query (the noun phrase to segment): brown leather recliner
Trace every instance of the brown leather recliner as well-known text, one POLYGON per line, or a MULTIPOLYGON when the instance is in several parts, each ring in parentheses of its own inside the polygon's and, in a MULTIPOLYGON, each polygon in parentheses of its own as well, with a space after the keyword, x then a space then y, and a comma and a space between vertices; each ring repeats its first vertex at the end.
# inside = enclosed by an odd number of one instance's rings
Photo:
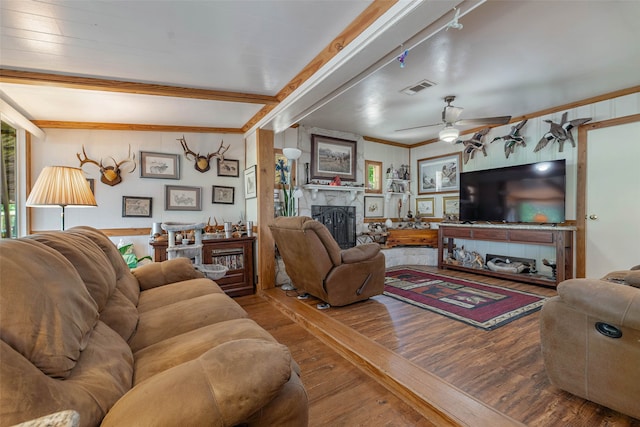
POLYGON ((566 391, 633 417, 640 419, 640 313, 640 269, 635 269, 610 273, 601 279, 570 279, 558 284, 558 296, 549 299, 544 305, 541 312, 540 325, 542 351, 546 372, 552 384, 566 391))
POLYGON ((338 245, 326 227, 321 223, 309 217, 301 216, 297 217, 277 217, 270 228, 283 261, 288 275, 298 290, 307 293, 324 301, 333 306, 344 306, 382 293, 384 289, 385 259, 378 244, 370 243, 343 250, 338 245))

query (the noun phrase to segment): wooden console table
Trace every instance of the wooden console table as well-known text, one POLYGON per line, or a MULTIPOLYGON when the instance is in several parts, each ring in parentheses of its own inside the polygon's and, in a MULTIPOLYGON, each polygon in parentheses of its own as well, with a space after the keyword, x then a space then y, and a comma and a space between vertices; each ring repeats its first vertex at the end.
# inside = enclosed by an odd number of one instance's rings
POLYGON ((573 277, 573 235, 574 227, 553 226, 517 226, 484 224, 482 225, 440 224, 438 242, 438 268, 462 270, 505 279, 555 287, 560 282, 573 277), (486 269, 474 269, 444 262, 443 255, 444 255, 445 243, 449 254, 453 251, 455 238, 463 239, 551 246, 555 247, 555 260, 557 269, 555 278, 537 274, 530 274, 499 272, 486 269))
MULTIPOLYGON (((227 266, 229 269, 225 276, 215 281, 224 291, 228 295, 232 297, 255 294, 254 281, 253 244, 255 237, 250 237, 244 236, 239 238, 226 238, 203 240, 203 264, 219 264, 227 266)), ((159 262, 167 259, 167 248, 168 244, 165 239, 164 241, 155 241, 150 243, 154 250, 154 261, 159 262)))
POLYGON ((425 246, 438 247, 438 230, 432 229, 415 229, 407 228, 405 229, 387 229, 387 235, 386 246, 390 248, 396 246, 404 245, 407 246, 425 246))

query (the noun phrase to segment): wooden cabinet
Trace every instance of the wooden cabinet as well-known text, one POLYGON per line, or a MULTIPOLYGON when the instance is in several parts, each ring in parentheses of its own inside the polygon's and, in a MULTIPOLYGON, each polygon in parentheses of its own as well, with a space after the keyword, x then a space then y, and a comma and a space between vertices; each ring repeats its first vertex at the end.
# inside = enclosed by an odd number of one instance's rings
POLYGON ((387 229, 387 235, 386 246, 390 248, 396 246, 426 246, 437 247, 438 243, 438 230, 430 229, 387 229))
MULTIPOLYGON (((255 237, 248 237, 244 236, 239 238, 231 238, 203 240, 203 264, 219 264, 227 266, 229 269, 225 276, 215 281, 228 295, 233 297, 237 296, 250 295, 255 292, 254 277, 253 245, 255 237)), ((159 262, 167 259, 167 241, 158 241, 150 243, 154 250, 154 261, 159 262)))
POLYGON ((440 224, 438 239, 438 268, 469 271, 474 273, 547 286, 555 286, 562 281, 573 277, 573 227, 547 227, 488 225, 474 225, 440 224), (483 269, 474 269, 455 264, 448 263, 443 259, 445 247, 449 253, 453 252, 455 238, 463 239, 552 246, 555 246, 555 261, 557 265, 556 278, 535 274, 523 274, 499 272, 483 269))

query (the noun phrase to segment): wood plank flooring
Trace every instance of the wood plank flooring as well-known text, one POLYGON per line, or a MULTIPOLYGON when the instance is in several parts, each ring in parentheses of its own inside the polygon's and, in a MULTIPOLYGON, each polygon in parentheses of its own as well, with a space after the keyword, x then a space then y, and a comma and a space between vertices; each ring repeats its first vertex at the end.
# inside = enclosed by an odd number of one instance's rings
MULTIPOLYGON (((263 294, 270 304, 255 296, 236 299, 254 319, 290 348, 303 371, 303 381, 310 393, 312 426, 332 425, 475 425, 582 426, 601 426, 640 427, 640 420, 636 420, 557 389, 550 385, 546 376, 539 347, 539 313, 534 313, 492 331, 484 331, 384 296, 378 296, 357 304, 320 311, 315 308, 316 299, 297 300, 294 292, 285 293, 279 289, 270 289, 263 294), (369 413, 377 418, 347 419, 354 412, 369 413), (341 365, 348 359, 360 368, 356 378, 354 369, 341 365), (373 379, 382 383, 402 400, 381 389, 373 379), (367 388, 367 392, 351 393, 357 384, 367 388), (322 350, 322 356, 310 356, 322 350), (385 405, 373 404, 381 399, 385 405)), ((430 267, 420 267, 426 270, 532 292, 546 296, 555 296, 555 289, 541 287, 430 267)))

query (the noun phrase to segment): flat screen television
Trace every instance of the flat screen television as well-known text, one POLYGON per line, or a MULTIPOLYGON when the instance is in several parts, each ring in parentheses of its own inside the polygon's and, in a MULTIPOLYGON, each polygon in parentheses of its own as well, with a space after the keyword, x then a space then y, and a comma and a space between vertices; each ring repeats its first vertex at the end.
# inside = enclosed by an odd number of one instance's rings
POLYGON ((460 191, 459 220, 467 222, 542 223, 558 224, 565 221, 566 167, 564 159, 508 167, 460 173, 460 191))

